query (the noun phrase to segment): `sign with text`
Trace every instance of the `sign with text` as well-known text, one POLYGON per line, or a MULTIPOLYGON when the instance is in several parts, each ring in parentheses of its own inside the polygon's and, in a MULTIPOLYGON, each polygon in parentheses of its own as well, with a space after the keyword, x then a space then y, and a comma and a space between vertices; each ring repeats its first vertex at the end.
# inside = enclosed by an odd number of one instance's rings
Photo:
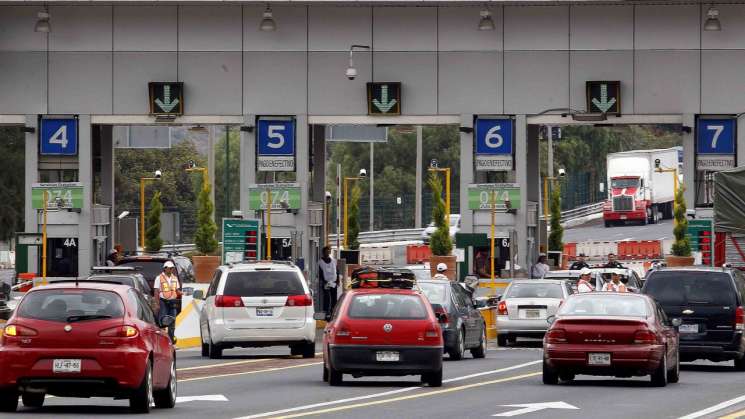
POLYGON ((477 118, 475 125, 474 133, 475 145, 475 167, 477 171, 506 171, 513 170, 513 140, 514 124, 512 119, 508 118, 477 118))
POLYGON ((589 113, 599 113, 620 115, 621 109, 621 88, 620 81, 586 81, 586 95, 587 101, 586 108, 589 113))
POLYGON ((258 259, 260 242, 259 227, 259 220, 251 219, 224 218, 222 222, 222 241, 223 245, 222 264, 244 262, 258 259))
POLYGON ((401 115, 401 93, 402 91, 400 82, 369 82, 367 85, 367 102, 369 115, 401 115))
POLYGON ((704 118, 699 118, 697 122, 696 141, 696 164, 697 170, 706 171, 719 171, 734 168, 736 164, 735 157, 736 131, 736 123, 735 119, 729 118, 716 118, 712 119, 704 118))
POLYGON ((258 119, 256 140, 257 142, 257 167, 258 171, 295 171, 295 120, 292 118, 274 118, 262 117, 258 119))
POLYGON ((44 205, 43 200, 43 194, 46 189, 47 193, 47 209, 80 209, 83 205, 83 184, 79 182, 61 182, 59 183, 36 183, 32 184, 32 207, 35 209, 43 209, 44 205))
POLYGON ((78 122, 77 118, 42 118, 40 122, 39 139, 39 154, 44 155, 77 155, 78 147, 78 122))
POLYGON ((275 210, 296 210, 301 208, 301 203, 300 188, 299 184, 294 183, 290 184, 266 184, 250 185, 248 190, 249 210, 266 210, 269 200, 269 195, 271 192, 271 208, 275 210))
POLYGON ((178 116, 184 114, 184 95, 183 82, 151 82, 148 84, 149 90, 150 115, 178 116))
POLYGON ((519 185, 515 184, 472 184, 468 186, 468 206, 469 210, 490 210, 495 204, 495 209, 499 210, 512 209, 519 209, 521 206, 521 197, 519 185))

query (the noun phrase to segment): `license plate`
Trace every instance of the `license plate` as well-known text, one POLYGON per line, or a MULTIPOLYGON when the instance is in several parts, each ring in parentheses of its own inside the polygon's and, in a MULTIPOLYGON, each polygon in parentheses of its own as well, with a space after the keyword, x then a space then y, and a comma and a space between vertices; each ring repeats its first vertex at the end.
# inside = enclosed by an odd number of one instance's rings
POLYGON ((53 363, 53 373, 77 373, 81 372, 81 359, 55 359, 53 363))
POLYGON ((697 324, 681 324, 679 327, 679 332, 682 333, 699 333, 699 325, 697 324))
POLYGON ((257 307, 256 312, 257 317, 269 317, 273 316, 273 308, 258 308, 257 307))
POLYGON ((611 357, 610 353, 588 353, 588 365, 611 365, 611 357))
POLYGON ((540 310, 534 309, 528 309, 530 310, 526 310, 525 313, 526 318, 530 319, 539 318, 540 316, 540 310))
POLYGON ((627 218, 627 216, 625 215, 621 215, 620 218, 622 220, 626 220, 627 218))
POLYGON ((381 352, 377 352, 376 355, 376 360, 380 362, 398 362, 399 360, 399 354, 398 352, 388 351, 385 351, 381 352))

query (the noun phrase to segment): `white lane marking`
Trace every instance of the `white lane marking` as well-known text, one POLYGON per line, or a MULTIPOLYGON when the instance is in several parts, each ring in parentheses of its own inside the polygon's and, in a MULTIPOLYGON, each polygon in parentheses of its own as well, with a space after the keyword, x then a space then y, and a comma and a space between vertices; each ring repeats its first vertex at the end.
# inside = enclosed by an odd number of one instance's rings
MULTIPOLYGON (((425 388, 422 386, 415 386, 394 390, 349 398, 300 406, 269 412, 241 417, 235 419, 255 419, 312 409, 334 405, 388 396, 408 392, 415 390, 425 388)), ((542 360, 538 360, 499 369, 478 373, 443 380, 443 383, 447 383, 460 381, 491 374, 495 374, 509 371, 534 365, 542 362, 542 360)))
POLYGON ((213 395, 189 396, 176 397, 176 403, 183 403, 195 401, 222 401, 226 402, 229 401, 227 397, 221 394, 215 394, 213 395))
POLYGON ((504 407, 516 407, 516 409, 501 413, 492 415, 494 417, 509 417, 532 413, 548 409, 560 409, 579 410, 579 408, 570 404, 560 401, 557 402, 532 403, 524 404, 500 405, 504 407))
POLYGON ((728 400, 718 404, 702 410, 688 414, 688 415, 680 417, 679 419, 694 419, 702 417, 718 411, 745 401, 745 395, 732 399, 728 400))

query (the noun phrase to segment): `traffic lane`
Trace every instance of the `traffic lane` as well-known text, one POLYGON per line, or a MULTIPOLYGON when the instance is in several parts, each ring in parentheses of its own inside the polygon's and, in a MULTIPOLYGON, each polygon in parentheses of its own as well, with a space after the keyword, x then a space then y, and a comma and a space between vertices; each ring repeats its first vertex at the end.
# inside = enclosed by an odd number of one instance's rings
POLYGON ((601 241, 634 240, 663 240, 668 238, 672 238, 672 220, 663 220, 656 224, 641 225, 635 224, 622 225, 605 228, 603 220, 599 219, 574 227, 565 229, 563 236, 564 242, 601 241))
MULTIPOLYGON (((555 402, 564 402, 579 408, 578 410, 564 409, 549 409, 524 414, 519 417, 581 418, 594 416, 601 412, 604 419, 637 417, 652 418, 679 418, 731 399, 742 396, 745 390, 742 385, 745 373, 734 371, 730 363, 697 362, 691 365, 683 364, 680 383, 661 388, 651 387, 648 377, 621 379, 602 377, 580 376, 573 382, 552 386, 542 384, 542 376, 539 365, 535 368, 528 368, 503 377, 501 382, 490 378, 443 390, 430 396, 410 397, 402 400, 393 397, 386 401, 374 404, 350 404, 339 410, 314 413, 333 418, 342 418, 354 415, 355 419, 380 419, 401 417, 401 412, 406 412, 406 417, 417 418, 447 417, 484 418, 524 408, 510 405, 524 405, 555 402)), ((709 413, 698 417, 718 417, 730 412, 738 413, 745 408, 745 396, 741 403, 732 404, 728 409, 709 413)), ((310 416, 313 411, 302 412, 310 416)))

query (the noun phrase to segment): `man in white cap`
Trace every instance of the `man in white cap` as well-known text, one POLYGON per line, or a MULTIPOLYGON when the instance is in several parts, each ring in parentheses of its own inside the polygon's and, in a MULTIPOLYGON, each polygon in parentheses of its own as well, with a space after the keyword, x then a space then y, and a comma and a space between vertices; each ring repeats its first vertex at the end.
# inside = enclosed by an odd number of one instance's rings
POLYGON ((439 263, 436 268, 437 272, 438 273, 434 275, 433 279, 444 280, 449 280, 449 278, 444 274, 447 270, 447 265, 444 263, 439 263))
MULTIPOLYGON (((177 277, 174 272, 176 267, 173 262, 169 260, 163 264, 163 272, 155 278, 153 289, 154 295, 160 300, 160 306, 159 317, 162 318, 167 315, 175 318, 178 314, 177 310, 177 306, 180 290, 180 285, 177 277)), ((175 327, 172 326, 167 329, 172 341, 174 340, 175 327)))
POLYGON ((579 293, 593 292, 594 288, 591 283, 591 277, 592 271, 588 268, 583 268, 580 272, 580 278, 578 282, 577 291, 579 293))

